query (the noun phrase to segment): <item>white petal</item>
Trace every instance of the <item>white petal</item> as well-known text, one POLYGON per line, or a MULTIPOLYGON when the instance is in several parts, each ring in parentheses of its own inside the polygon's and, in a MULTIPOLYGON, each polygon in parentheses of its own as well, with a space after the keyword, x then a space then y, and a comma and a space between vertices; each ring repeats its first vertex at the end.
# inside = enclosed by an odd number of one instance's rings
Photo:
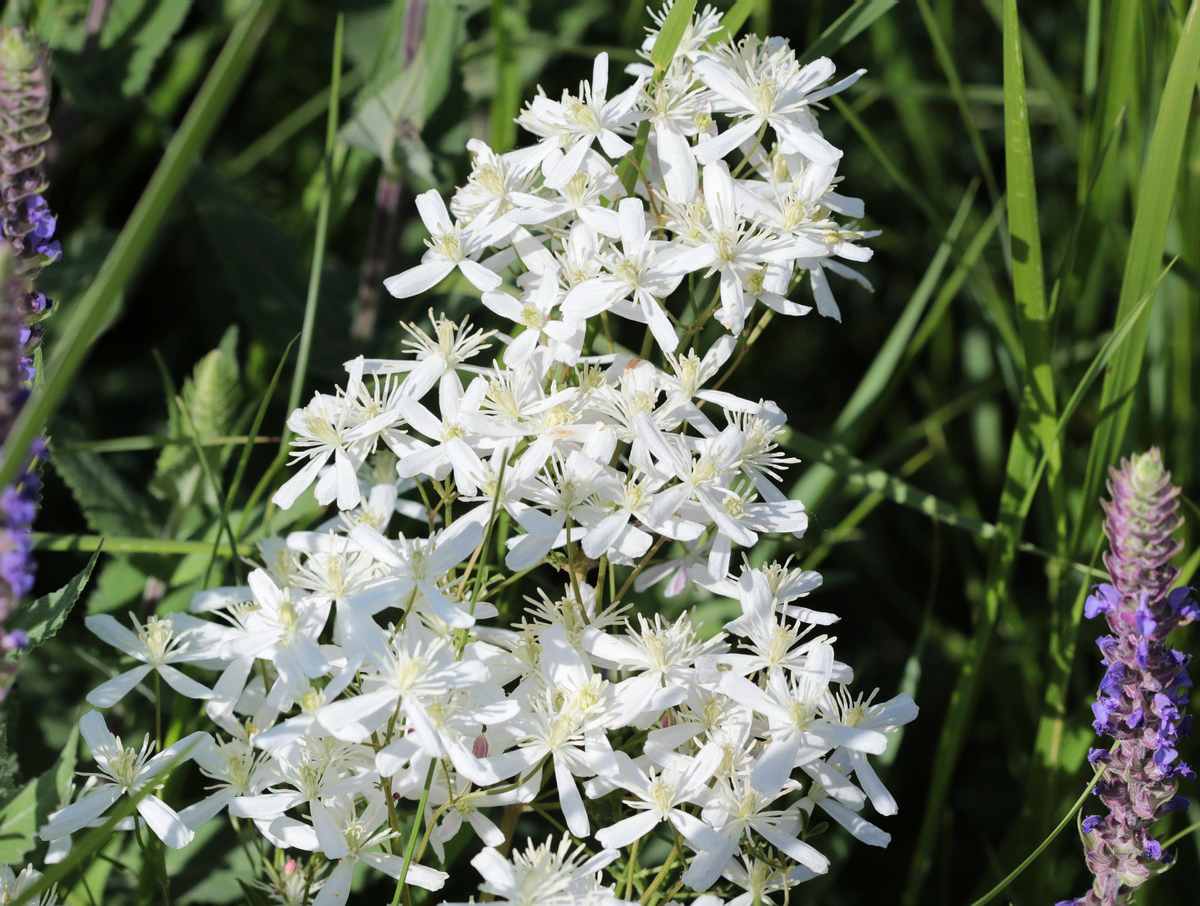
POLYGON ((177 692, 186 697, 201 700, 206 700, 212 698, 214 693, 209 689, 188 677, 175 668, 167 665, 158 669, 162 679, 177 692))
POLYGON ((752 116, 735 124, 716 136, 700 142, 694 149, 694 154, 699 162, 710 165, 714 162, 724 157, 756 133, 762 122, 761 118, 757 116, 752 116))
POLYGON ((821 808, 852 834, 856 838, 869 845, 884 847, 888 846, 891 839, 890 835, 880 829, 836 800, 829 798, 825 798, 820 803, 821 808))
POLYGON ((554 761, 555 775, 561 809, 568 828, 576 837, 583 838, 588 836, 590 828, 586 809, 574 778, 562 760, 556 757, 554 761))
POLYGON ((138 812, 150 828, 163 842, 167 846, 173 849, 182 849, 195 837, 193 832, 176 812, 154 795, 147 795, 138 801, 136 808, 138 812))
POLYGON ((105 682, 90 692, 86 697, 86 701, 93 706, 103 708, 110 708, 118 702, 151 672, 152 668, 147 665, 140 665, 105 682))
POLYGON ((788 835, 761 824, 755 823, 754 828, 764 839, 795 860, 818 874, 823 874, 828 871, 830 860, 812 846, 788 835))
POLYGON ((124 653, 136 656, 146 650, 145 646, 136 635, 127 628, 123 626, 110 614, 99 614, 85 617, 85 624, 90 631, 109 645, 124 653))
POLYGON ((612 825, 598 830, 595 835, 596 840, 606 848, 621 849, 644 836, 660 823, 660 816, 653 811, 644 811, 619 821, 612 825))
POLYGON ((415 203, 422 220, 428 231, 432 234, 451 231, 453 227, 445 203, 437 189, 430 189, 416 197, 415 203))
POLYGON ((394 297, 403 299, 417 295, 437 285, 455 269, 455 264, 449 258, 439 257, 423 263, 384 280, 384 287, 394 297))
POLYGON ((698 172, 697 163, 688 140, 683 134, 665 126, 656 130, 657 150, 660 168, 663 174, 668 196, 677 203, 687 203, 694 200, 698 191, 698 172))
POLYGON ((465 277, 478 289, 482 292, 494 291, 503 282, 500 275, 481 264, 469 259, 464 259, 457 264, 465 277))
POLYGON ((230 802, 229 810, 231 815, 257 820, 273 819, 282 815, 289 809, 303 802, 303 795, 298 792, 282 792, 278 793, 264 793, 248 796, 238 796, 230 802))
POLYGON ((358 860, 341 860, 335 867, 333 871, 323 884, 312 903, 312 906, 342 906, 346 903, 352 884, 354 867, 358 860))
POLYGON ((349 849, 345 835, 339 828, 337 823, 330 814, 328 809, 320 802, 311 802, 310 807, 314 830, 317 836, 321 851, 329 860, 342 859, 349 854, 349 849))
POLYGON ((770 122, 779 136, 783 146, 791 149, 820 165, 834 165, 843 156, 843 152, 835 147, 814 131, 805 129, 794 121, 781 116, 772 118, 770 122))
POLYGON ((290 508, 298 498, 311 484, 330 457, 332 450, 325 450, 312 458, 294 475, 278 489, 271 499, 276 505, 285 510, 290 508))
POLYGON ((51 814, 48 823, 40 829, 39 836, 44 840, 55 840, 73 833, 87 826, 105 812, 119 797, 120 791, 115 784, 107 784, 96 788, 79 800, 51 814))

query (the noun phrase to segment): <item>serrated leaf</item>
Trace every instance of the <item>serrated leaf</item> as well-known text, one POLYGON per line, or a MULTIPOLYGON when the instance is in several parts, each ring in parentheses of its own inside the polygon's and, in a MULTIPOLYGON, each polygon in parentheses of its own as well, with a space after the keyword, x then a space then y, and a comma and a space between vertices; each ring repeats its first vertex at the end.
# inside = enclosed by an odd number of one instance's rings
POLYGON ((78 727, 72 727, 68 740, 58 761, 38 777, 28 782, 0 811, 0 865, 21 863, 37 843, 36 831, 44 825, 49 815, 59 807, 67 792, 75 771, 78 742, 78 727))
POLYGON ((144 90, 156 64, 182 25, 192 5, 192 0, 153 0, 153 2, 128 0, 115 4, 105 25, 112 25, 123 7, 139 6, 137 19, 127 24, 120 43, 130 49, 124 64, 125 74, 121 82, 121 92, 127 97, 136 96, 144 90))
POLYGON ((696 6, 696 0, 676 0, 662 24, 651 51, 651 61, 657 71, 667 69, 691 20, 692 14, 696 6))
POLYGON ((97 47, 85 51, 86 38, 83 17, 72 29, 58 37, 55 63, 58 76, 81 108, 94 111, 118 100, 136 97, 144 92, 158 62, 183 24, 192 5, 192 0, 116 0, 109 7, 97 47))
POLYGON ((83 451, 52 455, 50 462, 55 470, 67 485, 81 509, 89 527, 96 533, 131 536, 155 535, 155 526, 149 510, 129 486, 99 455, 83 451))
POLYGON ((236 328, 230 328, 222 342, 221 347, 210 352, 197 363, 192 378, 185 382, 182 393, 183 401, 199 439, 207 440, 230 432, 236 419, 237 410, 241 403, 240 371, 232 347, 236 342, 236 328))
POLYGON ((9 619, 7 628, 24 630, 28 638, 27 651, 43 643, 57 632, 86 586, 101 552, 99 547, 93 554, 85 568, 61 588, 37 599, 27 606, 19 607, 9 619))

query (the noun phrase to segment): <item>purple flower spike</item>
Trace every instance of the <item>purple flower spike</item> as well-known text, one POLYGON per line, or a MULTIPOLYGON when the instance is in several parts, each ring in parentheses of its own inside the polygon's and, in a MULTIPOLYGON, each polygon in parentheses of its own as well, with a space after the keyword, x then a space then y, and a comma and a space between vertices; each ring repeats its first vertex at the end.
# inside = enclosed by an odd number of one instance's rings
MULTIPOLYGON (((56 219, 42 194, 47 189, 43 161, 50 132, 48 124, 50 89, 48 58, 42 44, 20 28, 0 27, 0 447, 5 441, 29 394, 28 384, 34 376, 33 351, 42 338, 38 322, 50 306, 50 300, 33 288, 33 281, 41 267, 61 257, 61 246, 54 238, 56 219)), ((33 586, 34 562, 31 553, 30 528, 41 496, 37 462, 46 454, 43 440, 25 453, 29 460, 23 473, 12 486, 0 489, 0 702, 4 697, 16 665, 5 656, 28 645, 28 638, 19 630, 6 631, 3 623, 33 586)))
POLYGON ((1112 633, 1097 640, 1106 669, 1093 710, 1095 730, 1118 741, 1112 752, 1092 748, 1088 761, 1104 768, 1094 792, 1109 810, 1107 816, 1091 815, 1082 821, 1086 862, 1095 879, 1091 890, 1081 898, 1062 902, 1059 906, 1128 906, 1143 883, 1166 868, 1172 858, 1148 829, 1167 812, 1187 806, 1187 800, 1175 793, 1178 778, 1192 779, 1191 769, 1178 758, 1176 742, 1189 734, 1189 718, 1181 713, 1191 682, 1185 669, 1190 657, 1164 645, 1168 633, 1200 616, 1190 588, 1171 588, 1180 573, 1170 562, 1183 546, 1171 537, 1182 521, 1177 512, 1180 489, 1172 484, 1157 448, 1123 461, 1120 470, 1111 470, 1104 528, 1112 549, 1104 556, 1112 583, 1099 585, 1084 606, 1089 619, 1103 615, 1112 633))

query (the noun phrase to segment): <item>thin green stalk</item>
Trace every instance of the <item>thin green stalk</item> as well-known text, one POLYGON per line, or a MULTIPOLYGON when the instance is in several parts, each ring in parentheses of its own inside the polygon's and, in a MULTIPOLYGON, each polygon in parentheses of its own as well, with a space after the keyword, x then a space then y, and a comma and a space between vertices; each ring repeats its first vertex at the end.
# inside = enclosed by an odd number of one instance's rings
MULTIPOLYGON (((210 553, 214 547, 208 542, 153 538, 122 537, 91 534, 68 534, 33 532, 30 536, 35 548, 40 551, 95 551, 102 548, 109 553, 143 553, 177 555, 202 554, 210 553)), ((217 545, 221 555, 228 557, 233 553, 227 546, 217 545)))
POLYGON ((405 889, 407 873, 413 861, 413 857, 418 836, 417 830, 424 815, 435 770, 438 762, 434 759, 430 764, 426 779, 413 821, 413 825, 406 843, 403 869, 399 879, 390 906, 397 906, 405 889))
MULTIPOLYGON (((970 906, 985 906, 1006 889, 1049 845, 1073 819, 1087 800, 1103 773, 1104 766, 1100 765, 1096 770, 1091 781, 1059 823, 1041 843, 1010 873, 982 897, 973 902, 970 906)), ((1116 748, 1115 743, 1112 750, 1116 748)))
MULTIPOLYGON (((337 138, 343 46, 344 17, 339 13, 335 27, 331 87, 327 113, 325 146, 322 167, 323 177, 316 226, 316 231, 296 366, 288 398, 288 412, 298 408, 306 375, 313 337, 320 286, 320 281, 324 263, 334 177, 333 167, 337 138)), ((282 447, 286 447, 291 432, 286 431, 282 447)))

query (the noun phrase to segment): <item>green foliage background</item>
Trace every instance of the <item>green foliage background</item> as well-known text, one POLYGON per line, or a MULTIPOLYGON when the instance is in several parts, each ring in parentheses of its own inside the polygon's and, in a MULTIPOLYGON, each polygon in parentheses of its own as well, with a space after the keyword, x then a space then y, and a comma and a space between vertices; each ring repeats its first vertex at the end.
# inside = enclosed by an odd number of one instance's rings
MULTIPOLYGON (((845 150, 843 192, 865 198, 876 257, 865 269, 876 292, 838 286, 844 324, 811 316, 768 331, 730 384, 741 395, 773 397, 790 416, 798 495, 814 515, 804 543, 765 550, 823 570, 819 607, 840 613, 838 656, 858 669, 858 687, 910 691, 923 709, 885 773, 902 812, 879 823, 895 837, 887 852, 825 840, 836 856, 832 875, 799 889, 806 903, 967 903, 982 895, 1043 840, 1089 782, 1090 698, 1102 670, 1080 607, 1098 571, 1103 469, 1131 451, 1158 444, 1184 493, 1189 551, 1195 551, 1197 394, 1200 389, 1200 153, 1195 96, 1200 39, 1195 2, 930 0, 840 2, 751 2, 747 28, 833 55, 840 71, 869 70, 822 120, 828 137, 845 150)), ((446 0, 428 3, 420 35, 403 0, 262 3, 245 0, 111 0, 103 29, 89 38, 83 0, 9 3, 6 21, 30 23, 52 46, 58 94, 49 196, 65 252, 39 283, 59 304, 45 340, 49 382, 75 343, 81 365, 48 420, 53 446, 39 528, 39 594, 66 586, 106 538, 88 589, 59 634, 29 653, 8 708, 9 745, 19 786, 1 792, 0 861, 21 859, 69 775, 83 694, 111 673, 110 652, 81 628, 85 612, 181 610, 199 586, 234 581, 242 567, 228 547, 318 516, 302 506, 286 514, 264 510, 289 394, 330 388, 348 357, 396 351, 400 320, 423 320, 427 306, 464 315, 477 303, 457 289, 402 303, 383 295, 374 328, 351 339, 369 236, 389 259, 374 281, 416 261, 424 235, 411 198, 431 186, 448 191, 466 177, 465 139, 475 135, 504 150, 518 140, 512 119, 539 83, 552 95, 588 76, 595 52, 627 64, 649 18, 638 5, 588 0, 446 0), (195 139, 168 152, 137 234, 127 221, 177 130, 195 139), (399 192, 395 236, 373 219, 378 197, 399 192), (336 17, 344 15, 344 59, 335 93, 330 76, 336 17), (200 87, 239 28, 245 32, 212 91, 200 87), (326 123, 334 93, 341 102, 333 143, 326 123), (304 325, 307 302, 312 336, 289 348, 304 325)), ((197 840, 172 869, 177 903, 243 902, 241 854, 212 838, 197 840)), ((1003 896, 1015 904, 1055 902, 1085 890, 1080 844, 1071 825, 1003 896)), ((86 871, 92 890, 108 881, 111 902, 137 902, 137 853, 118 839, 86 871)), ((1194 902, 1200 835, 1178 842, 1178 867, 1152 884, 1145 902, 1194 902)), ((109 716, 136 738, 149 726, 147 702, 132 696, 109 716)), ((649 597, 639 606, 670 611, 703 601, 649 597)), ((1200 821, 1197 806, 1169 823, 1172 833, 1200 821)), ((1198 651, 1195 631, 1183 630, 1175 646, 1198 651)))

